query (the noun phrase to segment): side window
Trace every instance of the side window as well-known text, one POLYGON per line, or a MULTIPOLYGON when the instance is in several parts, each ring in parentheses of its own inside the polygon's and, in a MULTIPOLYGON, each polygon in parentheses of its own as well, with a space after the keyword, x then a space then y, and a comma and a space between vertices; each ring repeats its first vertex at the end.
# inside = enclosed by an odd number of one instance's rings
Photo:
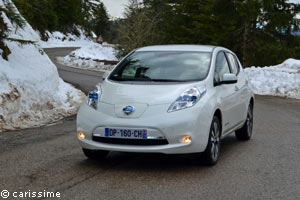
POLYGON ((237 58, 239 57, 236 57, 236 61, 238 66, 239 66, 239 70, 240 72, 243 67, 239 59, 237 58))
POLYGON ((240 68, 236 57, 230 53, 227 53, 228 58, 231 66, 232 72, 234 74, 238 75, 240 71, 240 68))
POLYGON ((215 72, 215 82, 217 83, 221 81, 222 81, 222 79, 223 75, 227 73, 231 73, 230 70, 229 65, 228 63, 225 55, 224 52, 219 52, 216 59, 215 72))

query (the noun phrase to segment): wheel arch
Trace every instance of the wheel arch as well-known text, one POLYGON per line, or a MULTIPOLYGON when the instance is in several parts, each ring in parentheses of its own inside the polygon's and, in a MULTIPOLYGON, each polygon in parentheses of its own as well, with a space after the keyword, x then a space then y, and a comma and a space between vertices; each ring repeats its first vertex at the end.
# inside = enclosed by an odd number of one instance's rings
POLYGON ((213 116, 219 117, 218 118, 220 121, 220 127, 221 129, 220 134, 222 135, 223 126, 222 121, 223 123, 222 114, 222 113, 220 109, 218 108, 217 107, 216 111, 215 111, 213 116))
POLYGON ((254 100, 255 102, 254 97, 251 97, 250 100, 249 105, 253 106, 252 107, 253 109, 254 105, 254 100))

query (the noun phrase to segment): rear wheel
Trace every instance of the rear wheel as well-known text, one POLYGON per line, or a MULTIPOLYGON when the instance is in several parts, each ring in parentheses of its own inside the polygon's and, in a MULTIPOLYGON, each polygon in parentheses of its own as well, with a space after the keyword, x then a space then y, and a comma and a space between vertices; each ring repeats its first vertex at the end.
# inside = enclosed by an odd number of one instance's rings
POLYGON ((106 158, 106 156, 107 156, 109 152, 107 151, 100 150, 96 150, 82 149, 85 156, 89 158, 89 159, 98 160, 96 159, 106 158))
POLYGON ((243 127, 235 132, 236 138, 239 140, 244 140, 242 141, 250 140, 252 136, 253 126, 253 106, 250 104, 248 109, 246 121, 243 127))
POLYGON ((221 133, 221 128, 220 121, 217 116, 214 116, 211 126, 209 135, 208 144, 205 151, 203 153, 203 160, 206 165, 210 165, 211 166, 216 164, 219 158, 220 154, 220 143, 221 141, 220 137, 221 133))

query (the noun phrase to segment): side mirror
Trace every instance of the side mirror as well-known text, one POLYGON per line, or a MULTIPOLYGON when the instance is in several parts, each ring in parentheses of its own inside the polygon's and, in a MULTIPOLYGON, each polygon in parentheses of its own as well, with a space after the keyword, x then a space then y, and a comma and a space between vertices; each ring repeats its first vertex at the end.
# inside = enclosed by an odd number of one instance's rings
POLYGON ((105 71, 102 76, 103 80, 103 81, 109 76, 110 72, 109 71, 105 71))
POLYGON ((221 84, 233 84, 237 83, 237 76, 235 74, 231 74, 227 73, 228 74, 224 74, 222 78, 221 84))

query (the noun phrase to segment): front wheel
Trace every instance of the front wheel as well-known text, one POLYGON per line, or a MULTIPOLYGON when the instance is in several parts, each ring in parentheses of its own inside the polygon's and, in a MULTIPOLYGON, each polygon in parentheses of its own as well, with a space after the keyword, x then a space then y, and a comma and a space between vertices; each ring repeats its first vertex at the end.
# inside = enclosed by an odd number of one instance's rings
POLYGON ((86 149, 82 149, 85 156, 90 159, 95 160, 102 159, 106 158, 106 157, 109 153, 108 151, 98 150, 92 150, 86 149))
POLYGON ((238 140, 242 140, 245 141, 250 140, 252 136, 253 126, 253 106, 250 104, 248 109, 246 121, 243 127, 235 132, 236 137, 238 140))
POLYGON ((206 165, 210 165, 211 166, 216 164, 219 158, 220 154, 220 146, 221 138, 220 140, 221 132, 221 128, 220 121, 217 116, 214 116, 213 119, 211 126, 209 135, 208 144, 205 151, 203 153, 203 160, 206 165))

